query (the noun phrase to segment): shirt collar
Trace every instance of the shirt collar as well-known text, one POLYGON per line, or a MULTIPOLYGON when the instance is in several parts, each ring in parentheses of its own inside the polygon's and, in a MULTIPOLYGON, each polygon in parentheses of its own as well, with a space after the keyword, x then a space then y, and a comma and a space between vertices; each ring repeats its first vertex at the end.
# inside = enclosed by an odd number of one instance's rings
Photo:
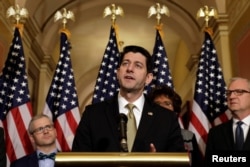
MULTIPOLYGON (((242 121, 242 122, 248 126, 250 126, 250 115, 249 115, 240 121, 242 121)), ((239 120, 234 118, 233 119, 234 124, 236 124, 239 120)))
MULTIPOLYGON (((145 100, 144 94, 142 94, 136 101, 132 102, 137 108, 141 113, 143 109, 143 107, 145 100)), ((118 103, 120 112, 124 107, 125 109, 125 106, 129 103, 125 98, 120 95, 120 92, 118 95, 118 103)))

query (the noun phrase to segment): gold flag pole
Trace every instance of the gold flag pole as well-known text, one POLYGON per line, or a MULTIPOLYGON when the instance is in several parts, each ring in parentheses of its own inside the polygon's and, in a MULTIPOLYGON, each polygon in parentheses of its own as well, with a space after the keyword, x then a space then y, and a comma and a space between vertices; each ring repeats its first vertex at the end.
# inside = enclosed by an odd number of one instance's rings
POLYGON ((210 18, 213 17, 216 19, 218 18, 218 14, 216 9, 212 7, 209 8, 209 7, 205 5, 205 6, 200 8, 197 13, 197 19, 201 17, 204 17, 205 23, 205 31, 207 31, 210 35, 210 37, 213 33, 212 29, 210 27, 209 29, 209 24, 208 26, 210 18))
POLYGON ((161 23, 162 15, 170 16, 170 12, 167 6, 163 5, 162 6, 158 3, 157 3, 154 5, 150 6, 149 10, 148 11, 148 17, 149 19, 152 15, 156 15, 157 25, 156 24, 156 29, 159 30, 160 35, 163 37, 163 32, 162 30, 163 24, 161 23))
POLYGON ((118 38, 119 40, 118 33, 118 26, 116 24, 116 18, 118 15, 123 16, 124 16, 124 12, 122 7, 120 6, 114 5, 116 4, 111 4, 110 6, 106 6, 104 10, 103 15, 104 18, 110 15, 111 16, 111 20, 113 28, 115 29, 117 41, 120 47, 121 45, 121 48, 124 43, 123 41, 119 41, 118 38))
POLYGON ((75 17, 73 12, 69 10, 67 12, 66 8, 61 9, 64 11, 60 12, 62 11, 57 11, 54 16, 54 22, 56 22, 60 20, 62 21, 62 23, 63 27, 60 30, 60 32, 64 32, 67 36, 69 38, 70 38, 70 34, 71 35, 69 31, 66 27, 66 26, 68 22, 68 20, 70 20, 75 21, 75 17))
POLYGON ((10 19, 15 25, 19 30, 21 35, 22 35, 23 29, 23 25, 28 17, 29 15, 28 10, 25 8, 20 8, 18 4, 16 4, 15 7, 12 6, 7 9, 6 16, 7 18, 11 18, 10 19))

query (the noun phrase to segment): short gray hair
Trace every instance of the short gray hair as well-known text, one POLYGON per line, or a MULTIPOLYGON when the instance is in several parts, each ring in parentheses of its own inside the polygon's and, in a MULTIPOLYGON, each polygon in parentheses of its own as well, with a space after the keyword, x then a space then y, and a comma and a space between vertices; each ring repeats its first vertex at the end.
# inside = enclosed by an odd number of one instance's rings
POLYGON ((30 134, 32 134, 34 130, 32 126, 34 121, 39 119, 42 118, 48 118, 51 122, 52 126, 53 124, 53 122, 49 116, 44 114, 40 114, 38 115, 37 115, 33 117, 32 118, 30 121, 28 128, 29 135, 30 134))

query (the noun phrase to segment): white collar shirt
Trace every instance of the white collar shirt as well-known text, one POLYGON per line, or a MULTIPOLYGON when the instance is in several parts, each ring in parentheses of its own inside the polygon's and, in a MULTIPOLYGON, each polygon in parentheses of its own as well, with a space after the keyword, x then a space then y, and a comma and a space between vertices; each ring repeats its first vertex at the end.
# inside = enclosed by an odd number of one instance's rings
MULTIPOLYGON (((136 120, 136 124, 137 128, 138 128, 142 114, 144 104, 145 100, 145 98, 143 94, 135 101, 131 103, 137 107, 134 107, 133 112, 136 120)), ((118 97, 119 113, 122 113, 126 115, 128 114, 128 108, 127 110, 126 106, 129 102, 123 97, 122 97, 119 92, 118 97)))

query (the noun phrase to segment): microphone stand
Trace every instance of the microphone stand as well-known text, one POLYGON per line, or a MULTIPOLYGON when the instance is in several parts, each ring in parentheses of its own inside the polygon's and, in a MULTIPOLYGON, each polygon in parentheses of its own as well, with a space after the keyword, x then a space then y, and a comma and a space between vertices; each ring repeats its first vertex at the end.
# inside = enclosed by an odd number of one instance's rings
POLYGON ((124 114, 120 114, 119 130, 120 132, 120 142, 121 152, 128 152, 127 137, 126 130, 127 132, 127 116, 124 114))

